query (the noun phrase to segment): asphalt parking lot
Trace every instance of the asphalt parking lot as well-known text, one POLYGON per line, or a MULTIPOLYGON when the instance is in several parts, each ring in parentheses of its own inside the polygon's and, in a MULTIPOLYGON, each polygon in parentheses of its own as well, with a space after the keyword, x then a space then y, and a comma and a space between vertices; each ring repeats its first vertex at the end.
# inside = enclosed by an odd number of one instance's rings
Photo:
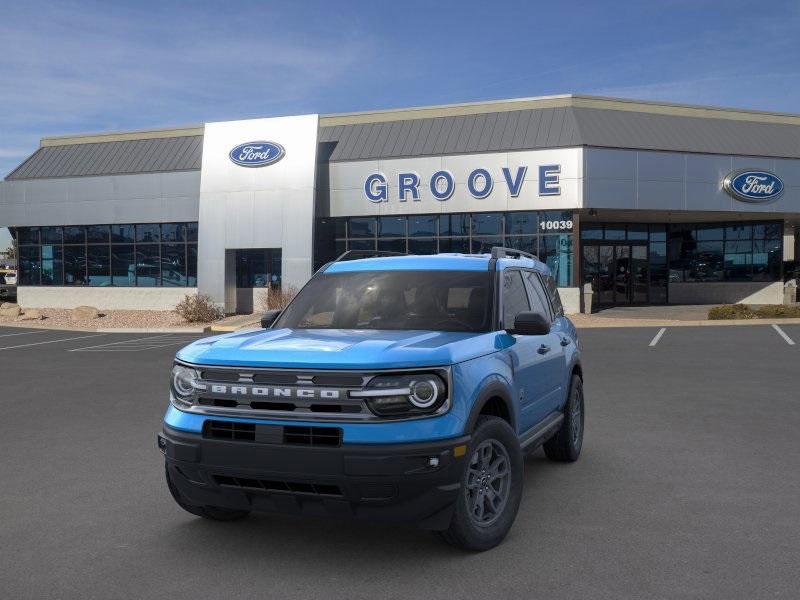
POLYGON ((192 517, 175 506, 163 482, 163 466, 154 441, 166 403, 168 373, 175 350, 197 336, 185 334, 104 334, 0 328, 0 598, 326 598, 649 598, 796 598, 800 583, 800 384, 800 325, 756 326, 582 329, 587 401, 586 435, 582 459, 573 465, 550 464, 539 451, 527 459, 524 499, 515 525, 505 544, 485 554, 467 554, 448 547, 430 534, 412 529, 353 522, 258 515, 237 523, 214 523, 192 517))

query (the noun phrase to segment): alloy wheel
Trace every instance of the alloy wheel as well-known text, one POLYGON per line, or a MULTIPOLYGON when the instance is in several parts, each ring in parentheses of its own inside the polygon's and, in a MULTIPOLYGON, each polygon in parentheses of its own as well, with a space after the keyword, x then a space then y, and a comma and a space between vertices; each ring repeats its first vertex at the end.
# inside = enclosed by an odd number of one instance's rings
POLYGON ((472 521, 479 526, 486 527, 491 525, 500 518, 508 501, 511 485, 511 467, 509 455, 504 446, 498 440, 490 439, 482 442, 472 454, 468 468, 465 489, 467 505, 472 521))

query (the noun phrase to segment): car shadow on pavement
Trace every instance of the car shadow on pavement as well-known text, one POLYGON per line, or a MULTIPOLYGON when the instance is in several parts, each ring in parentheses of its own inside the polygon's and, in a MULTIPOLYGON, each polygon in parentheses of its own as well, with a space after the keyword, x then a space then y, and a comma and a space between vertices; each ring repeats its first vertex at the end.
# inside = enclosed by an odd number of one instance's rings
MULTIPOLYGON (((162 531, 168 547, 188 560, 193 557, 206 562, 214 553, 221 562, 235 555, 237 562, 261 564, 266 559, 284 561, 321 559, 327 562, 374 561, 389 553, 394 561, 413 563, 419 560, 419 556, 446 558, 476 556, 449 546, 433 532, 423 530, 410 525, 369 522, 352 519, 258 513, 253 513, 244 520, 232 522, 216 522, 186 515, 175 506, 174 526, 162 531)), ((536 510, 535 486, 547 486, 547 480, 556 474, 561 465, 550 462, 539 452, 525 457, 525 490, 521 510, 532 511, 536 510)), ((512 528, 507 541, 524 534, 512 528)), ((531 515, 518 515, 518 522, 530 521, 531 515)))

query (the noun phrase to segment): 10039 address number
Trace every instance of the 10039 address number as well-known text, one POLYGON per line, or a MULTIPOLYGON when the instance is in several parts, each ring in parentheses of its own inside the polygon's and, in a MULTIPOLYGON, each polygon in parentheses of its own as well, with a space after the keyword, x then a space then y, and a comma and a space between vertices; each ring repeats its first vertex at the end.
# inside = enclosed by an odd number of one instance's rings
POLYGON ((545 231, 572 231, 573 227, 573 220, 544 220, 539 223, 540 230, 544 232, 545 231))

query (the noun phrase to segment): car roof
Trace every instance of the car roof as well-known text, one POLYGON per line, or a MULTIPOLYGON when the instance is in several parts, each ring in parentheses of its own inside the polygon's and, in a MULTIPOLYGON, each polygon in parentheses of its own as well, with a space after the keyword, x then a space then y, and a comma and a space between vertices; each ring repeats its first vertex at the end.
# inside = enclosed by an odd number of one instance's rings
POLYGON ((534 269, 544 274, 549 274, 549 270, 546 264, 538 260, 524 257, 518 258, 507 257, 492 259, 491 254, 474 254, 442 253, 434 255, 410 255, 382 256, 349 260, 341 260, 330 263, 323 268, 325 273, 334 273, 395 270, 411 270, 486 271, 490 270, 490 263, 494 261, 496 271, 511 267, 534 269))

